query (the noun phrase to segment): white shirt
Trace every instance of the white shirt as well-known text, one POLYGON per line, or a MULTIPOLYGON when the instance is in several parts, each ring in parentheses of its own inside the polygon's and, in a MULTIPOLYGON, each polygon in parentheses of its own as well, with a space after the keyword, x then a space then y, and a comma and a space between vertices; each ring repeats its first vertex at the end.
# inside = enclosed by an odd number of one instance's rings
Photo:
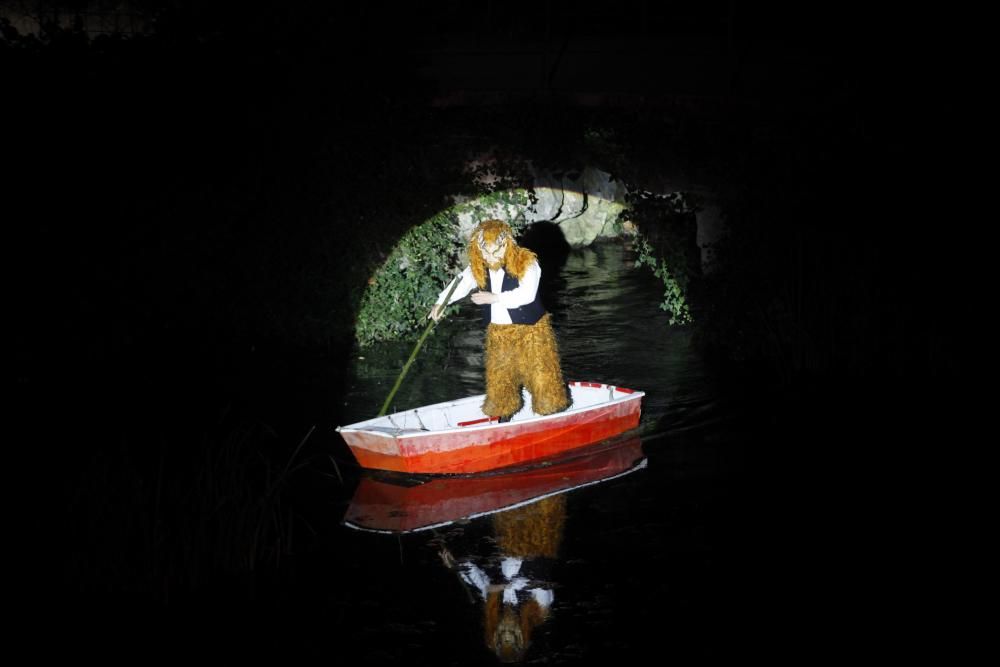
MULTIPOLYGON (((501 571, 504 579, 503 586, 503 602, 512 605, 517 605, 517 592, 528 587, 529 582, 526 578, 519 576, 521 566, 523 562, 521 558, 506 557, 501 564, 501 571)), ((477 589, 480 593, 483 600, 487 599, 489 589, 492 583, 486 573, 471 562, 461 563, 460 574, 463 580, 477 589)), ((535 587, 527 590, 543 609, 548 609, 554 601, 554 592, 550 589, 535 587)))
MULTIPOLYGON (((541 270, 537 261, 533 261, 526 269, 517 288, 507 291, 502 291, 502 285, 505 274, 503 269, 489 270, 491 280, 492 292, 500 296, 499 300, 491 305, 491 323, 496 324, 513 324, 507 309, 520 307, 535 301, 541 274, 541 270)), ((467 266, 459 277, 459 282, 448 304, 453 303, 465 297, 478 287, 472 275, 471 268, 467 266)), ((436 304, 442 304, 454 280, 437 297, 436 304)))

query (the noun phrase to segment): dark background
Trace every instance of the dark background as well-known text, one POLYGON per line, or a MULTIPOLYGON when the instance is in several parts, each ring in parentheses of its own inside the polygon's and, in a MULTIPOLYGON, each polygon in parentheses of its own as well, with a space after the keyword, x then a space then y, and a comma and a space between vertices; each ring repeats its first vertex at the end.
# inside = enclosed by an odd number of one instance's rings
MULTIPOLYGON (((241 3, 135 3, 143 15, 157 17, 151 34, 128 37, 99 36, 65 25, 29 37, 6 25, 2 51, 5 161, 12 170, 4 196, 15 330, 14 406, 59 491, 51 531, 63 538, 56 595, 78 611, 101 601, 162 611, 166 588, 193 599, 218 600, 243 587, 248 574, 226 564, 206 566, 164 547, 163 565, 150 576, 148 534, 161 485, 186 488, 206 447, 223 449, 241 432, 279 469, 311 423, 319 426, 314 453, 336 448, 337 399, 351 347, 353 316, 366 279, 402 233, 434 212, 463 184, 456 156, 487 147, 553 164, 608 159, 580 145, 587 128, 611 128, 619 141, 618 176, 649 187, 678 178, 719 192, 737 235, 726 271, 697 291, 705 354, 764 411, 783 404, 780 434, 746 471, 759 482, 754 510, 788 512, 786 498, 796 497, 804 526, 817 514, 840 516, 843 534, 865 535, 876 565, 894 533, 881 528, 881 500, 925 447, 917 442, 937 438, 958 398, 947 390, 959 370, 951 331, 962 317, 950 283, 962 242, 911 189, 907 156, 916 141, 929 150, 934 141, 914 131, 905 90, 926 71, 922 51, 900 36, 912 17, 877 16, 867 6, 652 2, 552 3, 299 4, 252 11, 241 3), (770 333, 743 309, 747 294, 794 317, 775 349, 770 333), (858 489, 856 505, 830 507, 822 490, 843 484, 858 489), (868 461, 836 457, 839 441, 872 440, 868 461), (825 485, 802 488, 794 473, 818 470, 825 485)), ((211 551, 217 535, 180 538, 165 528, 166 542, 211 551)), ((835 581, 873 579, 853 556, 835 581)), ((164 524, 197 510, 180 502, 164 524)), ((261 488, 258 471, 248 474, 247 487, 261 488)), ((256 571, 274 566, 263 555, 256 571)))
MULTIPOLYGON (((43 358, 26 360, 22 374, 30 378, 71 336, 83 343, 66 361, 86 366, 73 375, 96 381, 95 365, 133 373, 138 359, 172 373, 178 357, 214 357, 262 345, 329 348, 350 345, 352 311, 372 267, 406 229, 440 208, 444 197, 463 187, 455 155, 493 148, 545 163, 591 161, 640 187, 689 186, 714 191, 738 228, 770 254, 739 266, 759 292, 799 292, 801 301, 838 304, 799 323, 820 349, 816 371, 912 373, 917 367, 950 370, 942 317, 927 316, 945 299, 946 282, 933 267, 949 265, 950 235, 921 230, 912 218, 899 137, 911 123, 897 116, 896 91, 920 65, 913 50, 904 69, 891 23, 863 8, 840 4, 807 10, 769 3, 751 10, 731 3, 540 3, 395 5, 372 3, 330 10, 321 3, 250 12, 233 3, 136 3, 153 33, 125 39, 64 27, 36 37, 5 39, 12 208, 24 214, 16 228, 16 271, 25 284, 15 295, 31 333, 24 338, 43 358), (616 139, 616 155, 598 154, 581 139, 592 128, 607 128, 616 139)), ((733 358, 731 341, 719 340, 722 356, 733 358)), ((65 12, 92 5, 68 3, 65 12)))

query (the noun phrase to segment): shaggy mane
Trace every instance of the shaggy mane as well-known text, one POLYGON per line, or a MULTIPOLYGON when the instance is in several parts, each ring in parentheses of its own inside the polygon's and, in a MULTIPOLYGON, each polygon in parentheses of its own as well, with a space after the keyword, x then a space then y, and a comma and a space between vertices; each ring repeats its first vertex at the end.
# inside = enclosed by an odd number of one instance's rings
POLYGON ((478 245, 480 233, 486 242, 493 243, 501 233, 506 233, 508 237, 507 249, 504 256, 503 265, 504 270, 520 280, 531 263, 536 260, 536 254, 531 251, 521 247, 517 244, 510 226, 500 220, 487 220, 478 225, 470 237, 467 252, 473 277, 481 290, 488 290, 488 268, 483 258, 478 245))

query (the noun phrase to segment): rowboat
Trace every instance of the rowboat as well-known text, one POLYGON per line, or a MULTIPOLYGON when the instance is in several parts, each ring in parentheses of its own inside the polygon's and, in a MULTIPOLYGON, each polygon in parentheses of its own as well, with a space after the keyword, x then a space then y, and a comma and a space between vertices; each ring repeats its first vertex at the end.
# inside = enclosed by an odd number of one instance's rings
POLYGON ((483 395, 435 404, 379 417, 337 428, 361 467, 366 468, 418 474, 469 474, 517 466, 598 442, 625 432, 638 426, 643 392, 597 382, 570 382, 571 406, 563 412, 541 416, 532 411, 530 394, 525 392, 524 407, 506 423, 482 413, 483 395))
POLYGON ((362 531, 394 534, 418 532, 521 507, 546 498, 621 477, 646 467, 646 461, 639 436, 633 436, 611 443, 594 445, 569 452, 547 464, 511 472, 486 475, 426 477, 415 484, 412 478, 393 473, 386 475, 367 473, 361 479, 343 519, 343 525, 362 531))

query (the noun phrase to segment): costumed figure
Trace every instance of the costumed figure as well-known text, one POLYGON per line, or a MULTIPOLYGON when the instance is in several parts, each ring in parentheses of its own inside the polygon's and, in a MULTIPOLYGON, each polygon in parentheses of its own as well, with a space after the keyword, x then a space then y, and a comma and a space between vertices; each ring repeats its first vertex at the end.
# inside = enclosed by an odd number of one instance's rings
MULTIPOLYGON (((555 336, 547 313, 538 296, 541 269, 534 253, 517 245, 510 226, 498 220, 487 220, 476 227, 470 239, 468 249, 469 265, 459 277, 449 304, 462 299, 476 288, 480 290, 472 294, 471 300, 482 307, 484 322, 487 326, 485 357, 486 399, 482 407, 483 413, 507 421, 523 407, 522 386, 531 393, 533 411, 540 416, 566 410, 570 403, 567 387, 562 375, 555 336)), ((446 306, 444 302, 451 284, 441 292, 428 317, 438 320, 446 306)))
POLYGON ((456 561, 445 547, 439 554, 446 566, 456 571, 463 583, 476 594, 482 603, 484 642, 502 662, 514 662, 523 660, 532 640, 535 629, 550 618, 555 595, 551 574, 557 560, 566 514, 566 495, 558 495, 521 507, 494 514, 492 520, 497 553, 488 558, 464 558, 456 561))

